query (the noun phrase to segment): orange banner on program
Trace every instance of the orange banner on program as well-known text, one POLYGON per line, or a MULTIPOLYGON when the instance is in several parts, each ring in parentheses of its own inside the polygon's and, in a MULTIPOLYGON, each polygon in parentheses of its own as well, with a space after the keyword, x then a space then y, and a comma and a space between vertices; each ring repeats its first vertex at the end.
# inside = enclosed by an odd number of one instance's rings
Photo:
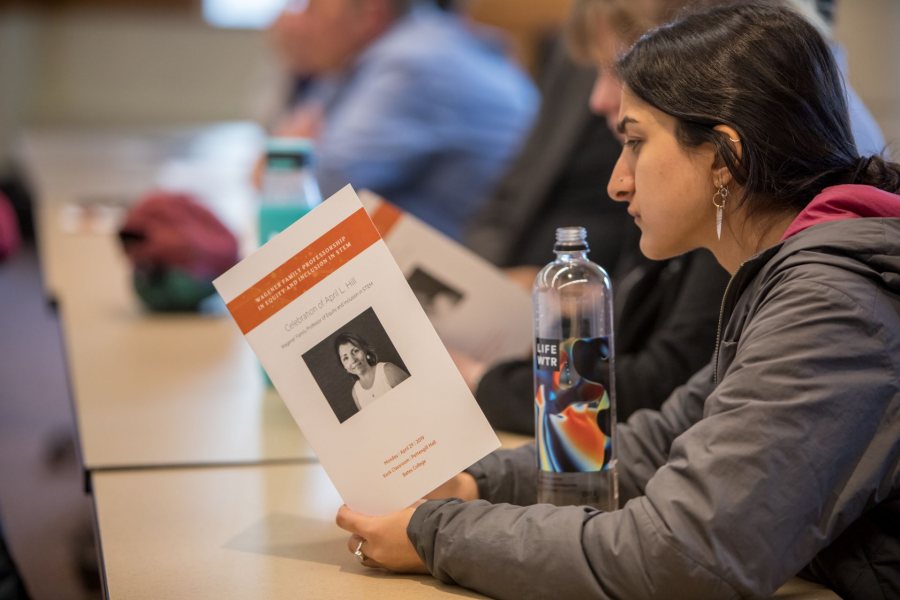
POLYGON ((239 327, 245 335, 319 282, 333 273, 380 239, 378 232, 364 209, 360 209, 316 240, 227 304, 228 308, 239 327))
POLYGON ((386 201, 382 201, 377 207, 371 217, 374 225, 380 234, 382 238, 386 238, 390 231, 403 215, 403 211, 394 205, 386 201))

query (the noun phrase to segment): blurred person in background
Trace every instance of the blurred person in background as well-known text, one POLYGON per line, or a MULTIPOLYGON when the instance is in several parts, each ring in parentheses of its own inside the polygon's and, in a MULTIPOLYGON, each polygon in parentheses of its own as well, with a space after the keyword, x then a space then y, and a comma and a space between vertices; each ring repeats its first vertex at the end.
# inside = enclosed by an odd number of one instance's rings
MULTIPOLYGON (((596 130, 596 122, 606 122, 614 131, 620 103, 621 85, 611 69, 617 55, 648 30, 667 21, 688 6, 717 4, 716 0, 585 0, 574 3, 571 36, 577 60, 594 68, 580 69, 561 56, 552 61, 537 122, 518 156, 469 231, 468 243, 479 253, 503 267, 528 290, 539 267, 549 259, 555 227, 582 224, 595 234, 589 238, 592 258, 607 269, 614 280, 617 416, 623 422, 639 408, 658 408, 670 393, 707 362, 713 350, 720 300, 728 277, 709 252, 701 249, 663 261, 648 260, 637 248, 638 232, 632 223, 622 220, 621 205, 605 206, 605 185, 617 156, 619 144, 610 145, 612 132, 596 130)), ((457 353, 453 355, 490 422, 496 428, 527 434, 534 432, 532 362, 530 356, 489 366, 457 353)), ((846 93, 855 140, 862 154, 880 154, 884 143, 877 124, 849 85, 846 93)), ((787 0, 785 4, 796 10, 830 40, 830 28, 812 0, 787 0)))
MULTIPOLYGON (((845 95, 851 120, 852 133, 858 150, 862 155, 884 155, 885 139, 879 126, 870 112, 849 82, 847 58, 843 49, 833 37, 833 23, 836 0, 785 0, 785 4, 794 9, 816 28, 827 42, 841 74, 845 90, 845 95)), ((707 0, 707 4, 715 4, 714 0, 707 0)))
MULTIPOLYGON (((595 54, 610 62, 644 31, 672 15, 690 0, 603 0, 576 6, 573 21, 587 19, 598 28, 590 54, 580 51, 577 64, 565 54, 563 45, 552 58, 542 89, 542 102, 537 121, 522 150, 469 231, 467 241, 473 249, 502 267, 529 291, 538 269, 551 259, 555 228, 577 224, 588 229, 591 258, 606 269, 613 279, 617 418, 622 421, 641 408, 657 409, 673 390, 709 361, 713 349, 720 301, 728 276, 706 249, 660 261, 647 260, 637 247, 640 234, 621 204, 608 201, 605 188, 622 147, 614 126, 620 103, 620 84, 608 71, 596 72, 595 54)), ((528 435, 535 431, 532 357, 488 365, 454 352, 454 358, 493 427, 528 435)))
POLYGON ((426 0, 307 0, 291 2, 273 25, 271 34, 280 58, 302 84, 295 107, 275 129, 274 135, 315 138, 316 142, 316 172, 323 195, 328 196, 350 182, 357 188, 368 188, 456 239, 517 148, 532 121, 537 101, 536 90, 525 74, 506 57, 500 44, 456 15, 426 0))
POLYGON ((29 596, 14 561, 6 544, 3 533, 2 527, 0 527, 0 600, 28 600, 29 596))

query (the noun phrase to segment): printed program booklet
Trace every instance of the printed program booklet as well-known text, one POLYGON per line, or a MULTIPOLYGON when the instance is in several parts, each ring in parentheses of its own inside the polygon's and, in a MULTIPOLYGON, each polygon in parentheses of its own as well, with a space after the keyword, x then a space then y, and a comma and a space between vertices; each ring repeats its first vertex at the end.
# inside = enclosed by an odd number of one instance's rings
POLYGON ((344 501, 353 509, 370 514, 382 514, 405 507, 498 447, 498 440, 356 194, 348 185, 213 282, 344 501))
POLYGON ((452 352, 459 352, 486 364, 530 356, 532 349, 532 327, 533 313, 530 295, 488 262, 420 220, 374 194, 363 189, 359 194, 364 206, 379 228, 379 232, 445 345, 452 352))

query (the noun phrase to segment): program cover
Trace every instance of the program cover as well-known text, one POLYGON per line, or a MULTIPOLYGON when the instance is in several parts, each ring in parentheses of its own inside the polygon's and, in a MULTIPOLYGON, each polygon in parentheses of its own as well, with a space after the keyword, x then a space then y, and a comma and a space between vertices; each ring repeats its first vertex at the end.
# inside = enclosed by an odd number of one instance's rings
POLYGON ((347 186, 213 282, 344 501, 352 508, 372 515, 402 509, 499 446, 499 441, 475 401, 412 290, 354 191, 347 186))

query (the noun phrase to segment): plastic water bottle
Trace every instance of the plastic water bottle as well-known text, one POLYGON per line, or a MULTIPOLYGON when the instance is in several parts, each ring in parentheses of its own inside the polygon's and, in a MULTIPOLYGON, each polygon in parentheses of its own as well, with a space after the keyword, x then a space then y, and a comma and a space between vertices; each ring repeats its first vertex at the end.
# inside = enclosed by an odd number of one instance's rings
POLYGON ((322 201, 321 193, 313 171, 314 157, 314 145, 311 140, 304 138, 270 138, 266 145, 265 167, 262 179, 261 196, 258 227, 260 245, 264 243, 299 219, 322 201))
POLYGON ((538 273, 533 289, 535 342, 534 349, 535 425, 538 462, 538 502, 560 505, 591 505, 607 512, 618 508, 618 485, 616 472, 614 358, 614 344, 611 282, 603 269, 589 260, 585 229, 581 227, 557 228, 554 250, 557 258, 538 273))

